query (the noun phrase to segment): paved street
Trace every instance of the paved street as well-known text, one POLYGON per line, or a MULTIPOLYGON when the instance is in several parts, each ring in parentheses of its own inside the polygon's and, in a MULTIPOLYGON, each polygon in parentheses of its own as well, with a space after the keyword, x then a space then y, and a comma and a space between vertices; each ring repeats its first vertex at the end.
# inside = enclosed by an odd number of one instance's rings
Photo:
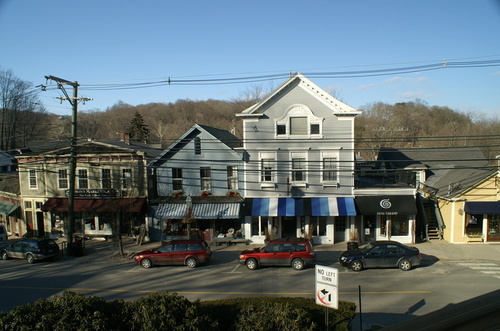
MULTIPOLYGON (((210 246, 214 252, 214 260, 208 265, 193 269, 185 267, 162 267, 145 269, 137 265, 129 257, 135 252, 156 246, 160 243, 147 243, 141 246, 135 245, 131 238, 125 237, 124 242, 125 256, 118 257, 118 244, 113 241, 92 240, 86 241, 86 255, 82 257, 64 257, 54 262, 43 262, 30 265, 21 260, 0 261, 3 271, 0 277, 0 286, 4 294, 0 300, 0 310, 4 310, 13 305, 22 304, 68 290, 103 296, 108 299, 116 298, 133 299, 155 291, 177 292, 191 300, 199 299, 206 300, 239 296, 314 296, 314 269, 310 268, 298 272, 290 268, 268 268, 252 271, 237 263, 239 252, 254 245, 210 246)), ((459 245, 433 241, 414 245, 420 249, 424 261, 422 266, 408 272, 392 269, 367 270, 357 273, 341 267, 337 261, 339 253, 347 247, 346 243, 315 246, 319 264, 339 268, 339 299, 354 302, 359 307, 359 287, 362 294, 362 320, 363 330, 392 325, 439 309, 451 303, 456 303, 497 289, 500 282, 500 245, 471 243, 459 245)), ((361 321, 359 313, 353 323, 353 330, 359 330, 361 321)))

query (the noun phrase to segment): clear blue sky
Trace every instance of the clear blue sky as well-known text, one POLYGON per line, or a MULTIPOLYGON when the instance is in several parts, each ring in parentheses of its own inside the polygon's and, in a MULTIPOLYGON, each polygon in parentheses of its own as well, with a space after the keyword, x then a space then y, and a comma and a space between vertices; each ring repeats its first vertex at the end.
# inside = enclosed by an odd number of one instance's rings
MULTIPOLYGON (((268 89, 279 85, 284 79, 261 83, 204 85, 174 85, 149 88, 121 90, 84 90, 84 84, 138 83, 167 79, 208 79, 294 72, 301 73, 363 71, 415 66, 443 62, 467 62, 500 60, 500 0, 431 0, 409 1, 394 0, 322 1, 283 1, 255 0, 251 1, 95 0, 69 1, 41 0, 0 0, 0 66, 4 69, 11 69, 17 77, 37 85, 46 82, 44 76, 52 75, 82 84, 79 95, 95 99, 79 106, 80 112, 95 109, 104 110, 120 100, 133 105, 155 102, 174 102, 179 99, 204 100, 210 98, 224 100, 236 98, 256 84, 268 89)), ((330 93, 334 88, 339 99, 359 109, 373 102, 395 103, 420 99, 431 105, 447 106, 458 111, 495 116, 500 115, 500 68, 499 64, 491 67, 454 68, 351 78, 310 78, 330 93)), ((61 95, 59 91, 46 91, 39 96, 49 112, 60 114, 70 114, 70 103, 61 104, 54 98, 61 95)))

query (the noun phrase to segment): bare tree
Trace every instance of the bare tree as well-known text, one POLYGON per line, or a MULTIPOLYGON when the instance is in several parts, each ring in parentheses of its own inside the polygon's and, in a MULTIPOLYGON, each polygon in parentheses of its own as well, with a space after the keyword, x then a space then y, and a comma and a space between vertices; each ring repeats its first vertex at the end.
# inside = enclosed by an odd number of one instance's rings
POLYGON ((14 149, 25 144, 34 138, 36 133, 40 131, 42 124, 36 113, 45 113, 45 109, 40 104, 37 94, 33 88, 32 84, 15 77, 12 70, 5 70, 0 68, 0 148, 5 150, 14 149))

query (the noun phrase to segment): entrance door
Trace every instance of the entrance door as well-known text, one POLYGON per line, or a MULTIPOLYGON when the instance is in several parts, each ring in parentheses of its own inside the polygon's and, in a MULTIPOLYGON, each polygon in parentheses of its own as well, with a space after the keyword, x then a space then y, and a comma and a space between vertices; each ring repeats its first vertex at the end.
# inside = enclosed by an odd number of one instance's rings
POLYGON ((282 217, 282 237, 285 238, 293 238, 297 237, 297 221, 296 217, 282 217))
POLYGON ((491 215, 490 214, 491 218, 488 222, 487 227, 488 227, 487 232, 487 236, 486 241, 491 242, 496 242, 500 241, 500 234, 499 230, 500 224, 500 215, 496 214, 495 215, 491 215))
POLYGON ((37 229, 37 233, 38 237, 43 237, 45 236, 45 232, 44 221, 43 213, 37 211, 36 213, 37 229))

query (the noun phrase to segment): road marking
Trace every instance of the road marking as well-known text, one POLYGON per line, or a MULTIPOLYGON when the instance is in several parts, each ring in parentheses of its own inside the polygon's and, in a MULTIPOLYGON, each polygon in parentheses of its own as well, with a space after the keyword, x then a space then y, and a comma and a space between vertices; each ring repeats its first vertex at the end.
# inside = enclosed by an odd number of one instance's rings
POLYGON ((497 266, 497 264, 496 263, 480 262, 460 262, 459 264, 467 267, 472 266, 497 266))
MULTIPOLYGON (((0 288, 18 289, 41 290, 75 291, 91 291, 129 293, 157 293, 163 291, 147 290, 130 290, 89 288, 69 288, 47 287, 34 287, 12 286, 0 286, 0 288)), ((186 294, 205 294, 238 295, 305 295, 312 296, 316 293, 308 292, 301 293, 299 292, 231 292, 223 291, 225 292, 211 291, 177 291, 170 289, 166 290, 171 293, 186 294)), ((362 294, 425 294, 432 293, 432 291, 372 291, 368 292, 362 292, 362 294)), ((339 292, 339 295, 359 294, 358 290, 353 292, 339 292)))

